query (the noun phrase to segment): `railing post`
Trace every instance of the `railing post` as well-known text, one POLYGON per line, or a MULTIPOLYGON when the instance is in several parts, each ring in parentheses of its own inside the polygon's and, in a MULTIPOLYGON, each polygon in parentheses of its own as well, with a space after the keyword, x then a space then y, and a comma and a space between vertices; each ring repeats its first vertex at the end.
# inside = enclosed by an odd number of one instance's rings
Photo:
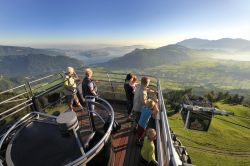
POLYGON ((113 93, 114 100, 115 100, 115 96, 114 89, 113 85, 110 79, 109 73, 107 71, 107 76, 111 86, 111 89, 113 93))
POLYGON ((33 96, 33 94, 30 82, 27 82, 30 92, 31 96, 33 96))

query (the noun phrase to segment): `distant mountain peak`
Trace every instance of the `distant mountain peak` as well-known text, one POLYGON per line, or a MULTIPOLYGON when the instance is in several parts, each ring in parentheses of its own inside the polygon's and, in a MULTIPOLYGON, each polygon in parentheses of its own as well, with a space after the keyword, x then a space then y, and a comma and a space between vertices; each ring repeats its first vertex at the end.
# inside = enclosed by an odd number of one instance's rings
POLYGON ((175 63, 189 59, 189 49, 183 46, 179 45, 168 45, 159 48, 153 49, 136 49, 129 53, 124 55, 123 57, 116 58, 111 60, 108 62, 101 65, 102 66, 110 68, 140 68, 151 67, 160 65, 164 64, 175 63))

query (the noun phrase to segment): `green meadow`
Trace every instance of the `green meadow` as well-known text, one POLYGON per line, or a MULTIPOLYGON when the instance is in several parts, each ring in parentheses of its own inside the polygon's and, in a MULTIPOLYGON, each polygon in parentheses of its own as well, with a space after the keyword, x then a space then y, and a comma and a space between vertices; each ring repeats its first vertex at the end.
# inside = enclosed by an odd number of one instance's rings
POLYGON ((196 131, 192 130, 184 129, 184 125, 180 115, 178 113, 170 117, 169 118, 170 127, 181 141, 184 146, 186 146, 187 151, 189 154, 194 165, 198 165, 205 166, 241 166, 250 165, 250 108, 239 105, 230 105, 219 102, 214 104, 219 108, 227 111, 234 112, 235 116, 222 116, 214 115, 208 132, 196 131), (221 120, 221 119, 236 123, 243 126, 248 127, 246 128, 233 124, 221 120))

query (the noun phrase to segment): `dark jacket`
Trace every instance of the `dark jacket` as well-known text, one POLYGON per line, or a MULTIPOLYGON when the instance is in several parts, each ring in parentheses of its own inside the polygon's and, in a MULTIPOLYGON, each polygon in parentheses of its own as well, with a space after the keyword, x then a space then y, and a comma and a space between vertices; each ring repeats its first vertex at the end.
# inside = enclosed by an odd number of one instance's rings
POLYGON ((89 95, 90 96, 94 96, 96 95, 91 92, 91 87, 89 86, 91 82, 93 85, 94 91, 97 91, 97 88, 94 80, 90 79, 86 77, 83 79, 82 86, 82 91, 83 97, 85 97, 89 95))
POLYGON ((124 88, 126 95, 127 100, 131 100, 130 101, 132 100, 133 102, 134 95, 133 91, 133 87, 131 87, 129 83, 125 82, 127 83, 124 83, 124 88))

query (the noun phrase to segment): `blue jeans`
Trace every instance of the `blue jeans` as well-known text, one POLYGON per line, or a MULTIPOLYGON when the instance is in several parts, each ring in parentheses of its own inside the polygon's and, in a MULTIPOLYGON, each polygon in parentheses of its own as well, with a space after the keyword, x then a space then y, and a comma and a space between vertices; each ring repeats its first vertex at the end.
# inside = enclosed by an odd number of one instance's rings
POLYGON ((87 107, 88 111, 92 111, 90 112, 94 111, 95 105, 91 102, 95 102, 95 98, 88 98, 86 99, 87 105, 87 107))

